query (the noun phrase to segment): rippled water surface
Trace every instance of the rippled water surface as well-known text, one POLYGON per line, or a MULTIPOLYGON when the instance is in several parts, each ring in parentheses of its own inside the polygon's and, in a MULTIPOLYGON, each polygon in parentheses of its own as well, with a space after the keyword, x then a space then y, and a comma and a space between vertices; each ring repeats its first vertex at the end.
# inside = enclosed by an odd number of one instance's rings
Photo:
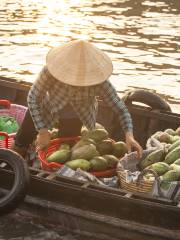
POLYGON ((118 91, 122 92, 129 89, 136 88, 152 89, 167 99, 175 111, 180 112, 180 23, 180 0, 159 0, 154 1, 144 0, 108 0, 104 1, 100 0, 35 0, 1 0, 0 13, 0 61, 1 75, 33 82, 45 61, 45 57, 50 48, 70 40, 82 38, 89 39, 100 48, 108 53, 113 62, 114 70, 111 80, 116 87, 118 91))

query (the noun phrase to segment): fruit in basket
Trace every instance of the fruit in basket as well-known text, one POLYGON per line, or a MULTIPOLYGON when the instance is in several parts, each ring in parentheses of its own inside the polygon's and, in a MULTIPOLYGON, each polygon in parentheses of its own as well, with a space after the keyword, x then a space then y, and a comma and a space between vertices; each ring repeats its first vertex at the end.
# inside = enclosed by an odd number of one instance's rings
POLYGON ((179 157, 180 159, 180 146, 177 147, 167 154, 164 161, 165 162, 169 164, 171 164, 175 162, 179 157))
POLYGON ((58 150, 70 150, 70 145, 65 143, 62 143, 59 148, 58 150))
POLYGON ((180 127, 178 127, 175 132, 176 132, 176 135, 180 136, 180 127))
POLYGON ((126 145, 123 141, 119 141, 114 143, 113 144, 113 155, 114 155, 118 158, 123 157, 121 156, 125 156, 123 155, 128 152, 128 150, 126 145))
POLYGON ((175 142, 171 145, 170 146, 168 149, 168 152, 170 152, 177 147, 180 146, 180 140, 179 140, 175 142))
POLYGON ((89 161, 90 163, 90 167, 91 165, 90 170, 93 171, 103 171, 108 169, 108 163, 106 159, 101 156, 98 156, 93 158, 89 161))
POLYGON ((143 169, 156 162, 159 162, 163 160, 165 155, 165 153, 163 149, 160 149, 156 150, 146 156, 145 158, 140 161, 139 165, 141 169, 143 169))
POLYGON ((160 142, 171 143, 173 138, 174 137, 165 132, 162 132, 162 134, 161 132, 157 138, 160 142))
POLYGON ((81 129, 81 135, 83 139, 87 139, 88 138, 92 139, 96 142, 99 142, 103 140, 103 139, 107 139, 108 137, 108 132, 106 130, 101 124, 98 123, 97 122, 94 130, 88 130, 84 125, 81 129))
POLYGON ((104 129, 97 129, 89 131, 88 132, 88 133, 84 135, 82 135, 82 138, 88 138, 92 139, 96 142, 99 142, 103 140, 103 139, 107 139, 108 137, 108 132, 104 129))
POLYGON ((106 139, 102 141, 96 145, 97 150, 100 154, 101 155, 107 154, 111 154, 113 150, 113 142, 111 140, 107 139, 106 139))
POLYGON ((180 165, 180 158, 178 158, 174 163, 174 164, 179 165, 180 165))
POLYGON ((95 141, 92 139, 88 138, 86 139, 81 139, 76 143, 75 144, 72 148, 72 151, 76 149, 85 145, 92 144, 96 145, 95 144, 95 141))
MULTIPOLYGON (((81 135, 84 136, 89 132, 89 131, 86 126, 83 125, 81 129, 81 135)), ((103 126, 100 124, 96 122, 95 127, 95 129, 105 129, 104 126, 103 126)))
POLYGON ((161 177, 162 180, 167 181, 178 181, 180 177, 180 173, 178 171, 174 170, 170 170, 168 171, 163 175, 161 177))
POLYGON ((176 136, 176 133, 173 129, 169 128, 164 131, 164 132, 169 134, 170 135, 174 136, 175 134, 176 136))
POLYGON ((170 170, 170 166, 166 163, 164 162, 159 162, 155 163, 151 165, 148 167, 146 168, 151 169, 154 171, 160 176, 164 174, 165 173, 170 170))
POLYGON ((180 140, 180 136, 175 135, 175 136, 172 137, 172 141, 170 142, 174 143, 180 140))
POLYGON ((180 175, 180 165, 174 163, 170 165, 170 169, 172 170, 176 170, 180 175))
POLYGON ((46 159, 48 162, 54 162, 63 163, 69 159, 70 158, 70 154, 71 154, 70 150, 64 149, 60 149, 62 150, 58 150, 49 155, 46 159))
POLYGON ((19 128, 19 126, 15 118, 13 117, 5 116, 1 116, 0 119, 0 131, 9 133, 9 134, 17 132, 17 131, 19 128))
POLYGON ((102 157, 106 159, 108 164, 108 168, 115 168, 116 167, 119 160, 116 156, 112 155, 103 155, 102 157))
POLYGON ((75 159, 70 161, 69 161, 65 163, 65 165, 74 170, 78 169, 79 168, 85 171, 89 171, 90 167, 90 162, 88 160, 84 159, 75 159))
POLYGON ((99 152, 96 150, 96 146, 92 144, 87 144, 89 145, 85 145, 80 147, 76 149, 73 149, 71 153, 71 157, 72 161, 74 159, 84 159, 89 160, 96 156, 99 156, 99 152))

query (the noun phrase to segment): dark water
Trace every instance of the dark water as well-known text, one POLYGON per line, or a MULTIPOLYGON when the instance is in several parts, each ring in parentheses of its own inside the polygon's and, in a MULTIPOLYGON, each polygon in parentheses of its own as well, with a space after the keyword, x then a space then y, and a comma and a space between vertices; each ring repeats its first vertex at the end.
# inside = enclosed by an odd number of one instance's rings
MULTIPOLYGON (((155 91, 167 100, 171 105, 173 110, 180 113, 180 0, 157 0, 153 1, 147 0, 39 0, 0 0, 0 64, 1 76, 11 77, 33 82, 45 61, 45 57, 50 48, 70 40, 83 38, 90 40, 110 56, 113 62, 114 70, 111 79, 118 91, 122 92, 133 88, 140 88, 149 89, 155 91)), ((78 238, 69 234, 65 234, 61 231, 34 223, 32 219, 20 218, 14 214, 0 219, 0 239, 23 239, 27 240, 38 239, 54 239, 73 240, 78 238)))
POLYGON ((113 61, 114 71, 110 79, 116 87, 118 91, 122 92, 134 88, 143 88, 155 91, 166 99, 171 104, 174 111, 180 112, 180 8, 180 0, 156 0, 154 1, 146 0, 60 0, 1 0, 0 11, 0 63, 1 75, 33 82, 45 61, 45 57, 50 48, 70 40, 82 38, 89 39, 100 48, 107 52, 113 61))
POLYGON ((83 240, 79 237, 68 233, 61 229, 57 229, 57 226, 49 225, 45 224, 41 224, 34 219, 15 212, 16 213, 9 214, 8 216, 4 216, 0 218, 0 240, 83 240))

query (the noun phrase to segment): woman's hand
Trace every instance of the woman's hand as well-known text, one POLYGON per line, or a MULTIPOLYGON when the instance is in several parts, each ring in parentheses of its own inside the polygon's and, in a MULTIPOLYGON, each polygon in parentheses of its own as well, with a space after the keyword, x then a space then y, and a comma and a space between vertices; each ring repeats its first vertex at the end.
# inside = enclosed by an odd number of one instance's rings
POLYGON ((38 134, 36 140, 36 151, 38 151, 44 149, 48 146, 49 143, 51 138, 50 133, 48 130, 49 129, 41 129, 38 134))
POLYGON ((131 152, 132 150, 136 150, 138 155, 138 158, 141 158, 142 156, 143 150, 141 146, 139 144, 134 138, 133 133, 129 132, 128 131, 125 135, 126 143, 128 150, 128 152, 131 152))

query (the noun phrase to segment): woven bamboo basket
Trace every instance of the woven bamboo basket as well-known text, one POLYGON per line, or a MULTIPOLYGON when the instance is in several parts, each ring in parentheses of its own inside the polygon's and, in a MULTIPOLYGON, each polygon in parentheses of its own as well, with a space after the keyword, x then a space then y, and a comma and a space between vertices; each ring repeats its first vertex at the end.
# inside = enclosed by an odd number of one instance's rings
POLYGON ((151 180, 146 181, 142 178, 140 178, 135 182, 127 182, 126 180, 126 176, 125 171, 118 171, 117 175, 118 175, 120 186, 121 188, 134 193, 151 193, 152 191, 153 186, 154 182, 155 181, 149 181, 151 180))
MULTIPOLYGON (((131 169, 129 169, 122 167, 122 161, 132 161, 131 168, 133 164, 134 171, 137 171, 138 169, 138 164, 139 160, 137 158, 137 153, 135 152, 131 152, 133 153, 128 154, 121 159, 118 165, 117 170, 117 174, 119 182, 119 184, 121 188, 134 193, 139 193, 150 194, 152 191, 153 185, 155 180, 144 180, 143 176, 144 176, 145 173, 151 173, 154 175, 155 179, 158 177, 156 173, 153 171, 149 169, 150 170, 143 170, 139 175, 136 182, 128 182, 126 179, 126 174, 127 170, 131 173, 131 169)), ((142 158, 140 161, 143 159, 154 150, 152 149, 150 150, 145 150, 144 149, 142 158)))

